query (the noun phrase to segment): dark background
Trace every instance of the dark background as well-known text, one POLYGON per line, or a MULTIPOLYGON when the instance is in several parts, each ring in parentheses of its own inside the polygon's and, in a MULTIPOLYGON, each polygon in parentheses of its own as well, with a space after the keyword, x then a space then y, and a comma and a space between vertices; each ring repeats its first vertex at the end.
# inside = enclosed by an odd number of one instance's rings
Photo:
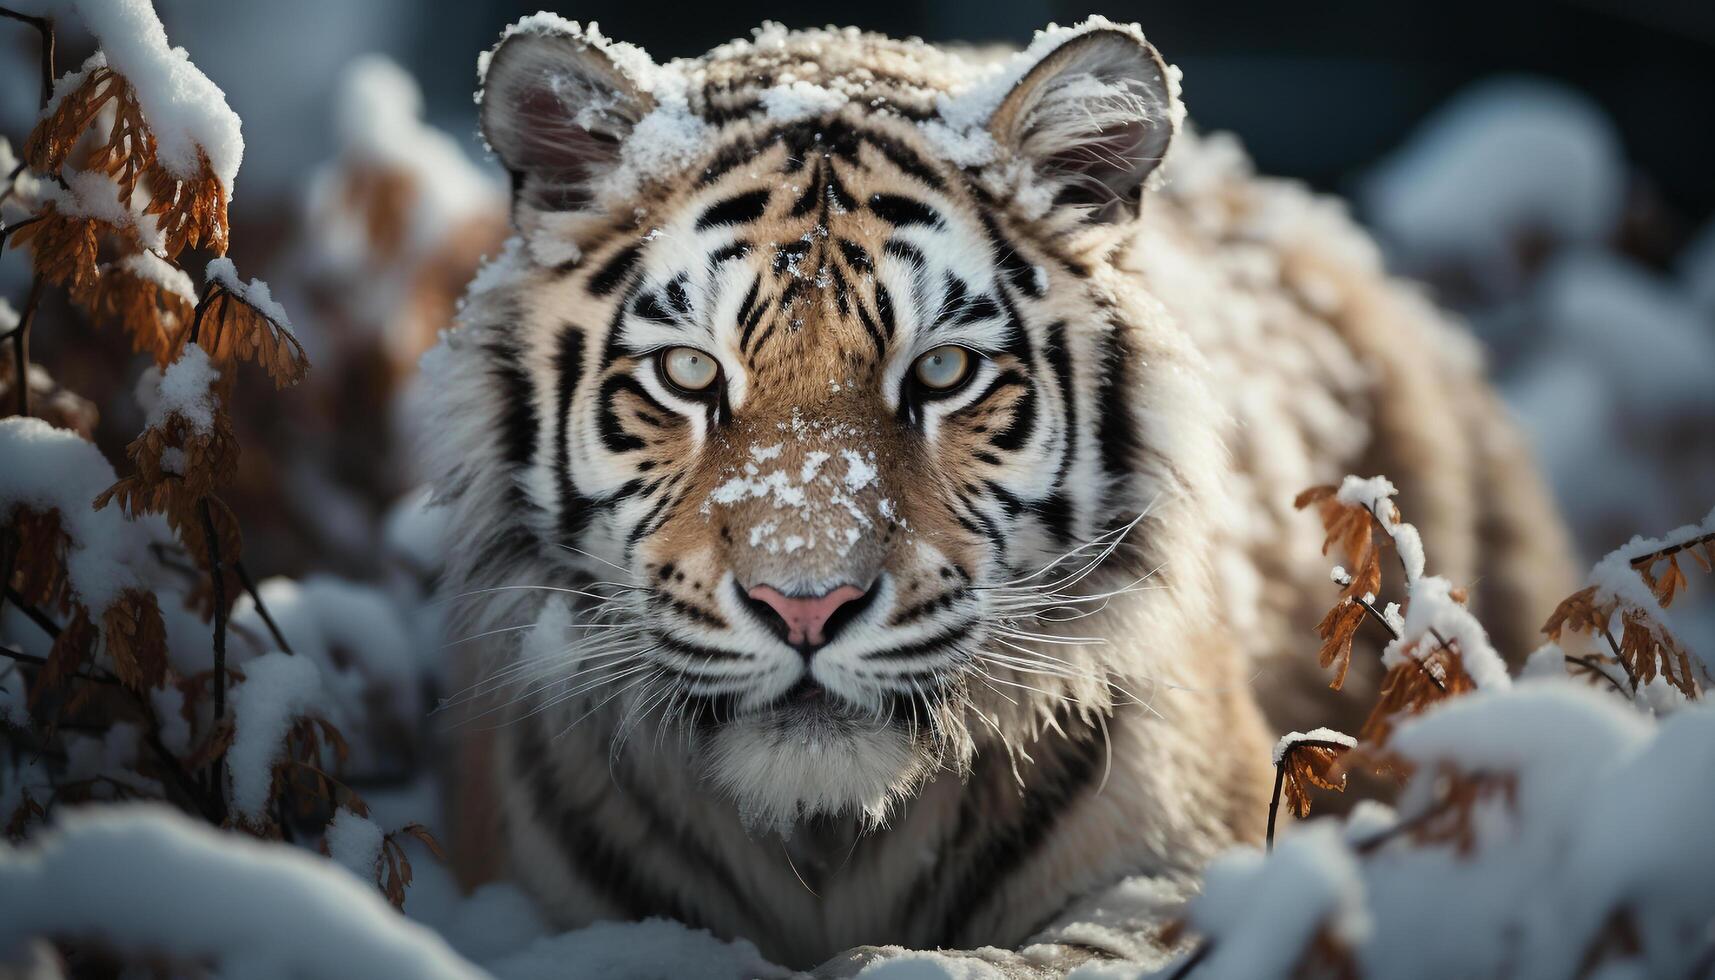
MULTIPOLYGON (((1472 81, 1503 73, 1529 73, 1568 82, 1596 100, 1614 119, 1632 161, 1655 182, 1664 201, 1692 228, 1715 210, 1715 3, 1692 0, 1576 0, 1557 2, 1481 2, 1477 0, 1350 2, 1040 2, 1009 0, 983 3, 823 2, 782 4, 776 0, 741 0, 718 4, 669 4, 580 0, 557 8, 568 18, 598 21, 608 36, 641 44, 658 59, 696 55, 770 18, 795 28, 835 23, 935 41, 997 41, 1021 44, 1047 22, 1073 23, 1093 13, 1140 24, 1155 45, 1185 72, 1185 97, 1193 119, 1203 128, 1239 132, 1263 171, 1300 177, 1331 191, 1402 139, 1425 114, 1472 81)), ((539 0, 519 3, 446 3, 433 5, 435 29, 422 31, 399 55, 422 81, 432 106, 467 104, 472 73, 430 69, 469 60, 510 21, 541 8, 539 0)))

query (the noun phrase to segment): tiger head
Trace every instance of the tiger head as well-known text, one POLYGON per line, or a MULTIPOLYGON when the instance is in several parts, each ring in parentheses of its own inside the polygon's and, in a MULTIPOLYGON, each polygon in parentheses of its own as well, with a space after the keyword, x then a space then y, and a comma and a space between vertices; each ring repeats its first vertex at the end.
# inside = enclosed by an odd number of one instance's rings
POLYGON ((772 26, 699 59, 656 66, 643 51, 543 14, 513 28, 483 62, 482 132, 512 178, 517 239, 475 282, 458 331, 429 359, 440 499, 453 510, 452 587, 481 594, 475 628, 502 630, 541 620, 484 678, 509 677, 522 704, 624 738, 634 727, 677 728, 699 773, 748 813, 777 821, 848 811, 876 819, 929 774, 993 743, 1014 747, 1066 713, 1107 711, 1129 672, 1125 656, 1064 624, 1117 601, 1132 612, 1099 620, 1110 630, 1160 631, 1185 609, 1142 589, 1196 593, 1195 542, 1213 486, 1213 429, 1190 406, 1207 405, 1192 352, 1148 300, 1116 288, 1111 259, 1178 124, 1176 77, 1136 30, 1099 21, 1047 36, 1014 60, 979 66, 927 45, 847 32, 787 33, 772 26))

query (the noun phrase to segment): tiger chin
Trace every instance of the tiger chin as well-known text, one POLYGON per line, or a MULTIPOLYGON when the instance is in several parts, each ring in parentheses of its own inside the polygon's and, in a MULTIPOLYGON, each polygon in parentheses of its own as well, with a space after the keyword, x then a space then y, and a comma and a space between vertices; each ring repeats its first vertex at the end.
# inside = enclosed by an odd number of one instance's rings
POLYGON ((1232 141, 1199 137, 1184 124, 1177 76, 1136 28, 1094 19, 1003 59, 849 31, 790 32, 772 25, 697 59, 658 65, 643 51, 545 13, 519 23, 481 60, 481 129, 512 180, 514 239, 473 282, 457 326, 424 361, 425 459, 449 532, 449 806, 456 863, 465 882, 515 877, 561 926, 661 915, 753 943, 776 964, 840 976, 906 949, 959 949, 1010 976, 1055 975, 1096 958, 1163 963, 1162 933, 1215 853, 1259 840, 1267 806, 1270 730, 1337 722, 1350 710, 1305 663, 1306 632, 1329 597, 1315 522, 1290 507, 1297 490, 1357 468, 1391 475, 1446 574, 1471 581, 1507 643, 1563 589, 1564 545, 1540 485, 1482 379, 1480 360, 1433 308, 1384 276, 1372 246, 1328 203, 1254 174, 1232 141))

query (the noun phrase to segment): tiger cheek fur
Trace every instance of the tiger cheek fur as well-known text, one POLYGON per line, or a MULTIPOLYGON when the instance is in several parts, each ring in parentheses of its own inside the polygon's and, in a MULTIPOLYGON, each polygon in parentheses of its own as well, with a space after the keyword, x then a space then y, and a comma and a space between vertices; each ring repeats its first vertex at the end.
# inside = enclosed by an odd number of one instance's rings
MULTIPOLYGON (((473 282, 458 328, 426 360, 430 476, 451 537, 444 577, 456 646, 449 782, 456 860, 466 881, 515 875, 562 925, 660 914, 756 943, 774 961, 809 968, 852 947, 1055 946, 1068 957, 1160 955, 1157 929, 1210 855, 1259 835, 1269 781, 1267 736, 1249 660, 1302 647, 1300 630, 1239 625, 1284 622, 1292 587, 1310 593, 1326 579, 1275 554, 1300 528, 1286 503, 1302 485, 1376 459, 1401 483, 1446 475, 1443 460, 1390 459, 1381 445, 1321 439, 1330 416, 1365 431, 1363 398, 1343 392, 1300 421, 1296 408, 1339 379, 1281 380, 1373 346, 1371 320, 1415 337, 1442 329, 1420 305, 1343 255, 1262 256, 1348 276, 1374 316, 1319 319, 1256 271, 1269 203, 1255 178, 1232 171, 1146 196, 1142 188, 1173 141, 1177 160, 1214 160, 1178 123, 1177 78, 1135 29, 1097 21, 1049 35, 994 73, 933 46, 849 32, 778 30, 669 66, 547 14, 520 23, 484 61, 483 133, 513 177, 516 238, 473 282), (1247 436, 1265 422, 1291 427, 1290 438, 1258 447, 1247 436), (1228 314, 1228 300, 1266 310, 1253 322, 1228 314), (1248 344, 1258 327, 1280 326, 1264 352, 1248 344), (1235 568, 1265 582, 1243 597, 1235 568), (1153 882, 1104 899, 1125 880, 1153 882)), ((1530 495, 1536 484, 1490 459, 1471 469, 1530 495)), ((1423 356, 1417 367, 1479 390, 1468 370, 1423 356)), ((1496 521, 1549 510, 1518 505, 1496 521)))

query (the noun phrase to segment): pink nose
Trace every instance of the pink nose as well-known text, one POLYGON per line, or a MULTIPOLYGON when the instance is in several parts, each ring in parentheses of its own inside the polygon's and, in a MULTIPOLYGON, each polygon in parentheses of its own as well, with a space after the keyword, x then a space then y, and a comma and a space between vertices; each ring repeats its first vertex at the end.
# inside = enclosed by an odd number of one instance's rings
POLYGON ((819 647, 827 642, 825 628, 836 610, 847 603, 862 597, 866 591, 853 585, 840 586, 819 597, 790 597, 769 585, 761 585, 751 588, 746 594, 752 599, 767 605, 787 627, 787 642, 798 647, 819 647))

